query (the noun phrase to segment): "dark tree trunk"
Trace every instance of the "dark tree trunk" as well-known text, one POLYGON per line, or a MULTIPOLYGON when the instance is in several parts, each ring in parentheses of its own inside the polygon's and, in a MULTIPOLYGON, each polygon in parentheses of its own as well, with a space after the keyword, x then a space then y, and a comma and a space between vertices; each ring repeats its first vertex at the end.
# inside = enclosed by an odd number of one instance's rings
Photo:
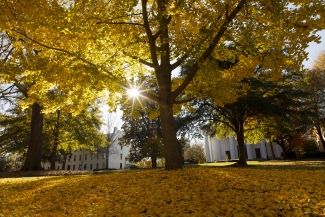
POLYGON ((181 169, 182 167, 182 163, 181 148, 179 143, 176 137, 176 129, 173 114, 173 110, 172 105, 170 102, 169 104, 165 104, 165 106, 160 106, 160 114, 162 130, 163 141, 164 145, 165 165, 165 169, 168 170, 172 170, 181 169))
POLYGON ((283 159, 288 159, 288 155, 286 149, 285 148, 285 144, 283 140, 284 139, 280 139, 280 141, 276 140, 276 143, 281 147, 282 151, 282 155, 283 159))
POLYGON ((247 165, 245 149, 244 136, 244 131, 243 122, 239 120, 236 128, 236 132, 238 144, 239 150, 239 159, 238 164, 245 165, 247 165))
POLYGON ((321 127, 319 123, 316 123, 316 127, 317 133, 322 145, 324 150, 325 150, 325 142, 323 134, 321 127))
POLYGON ((58 110, 57 113, 57 120, 54 132, 54 143, 52 149, 51 164, 50 168, 51 170, 55 170, 55 165, 57 154, 57 149, 59 142, 59 132, 60 116, 60 110, 58 110))
POLYGON ((151 156, 152 166, 152 168, 157 168, 157 157, 155 156, 151 156))
POLYGON ((274 150, 273 145, 271 140, 270 142, 270 146, 271 150, 272 160, 275 160, 276 158, 274 152, 274 150))
POLYGON ((51 164, 50 167, 51 170, 55 170, 55 165, 57 153, 57 146, 59 145, 54 142, 54 144, 52 148, 51 162, 49 163, 51 164))
POLYGON ((27 153, 26 159, 22 168, 21 167, 21 171, 33 171, 42 170, 41 163, 41 156, 42 140, 43 118, 43 116, 41 112, 42 108, 39 104, 35 102, 32 106, 32 114, 31 127, 31 131, 27 153))
POLYGON ((66 161, 67 159, 67 155, 64 155, 63 157, 62 170, 65 170, 66 161))
POLYGON ((110 145, 107 145, 106 148, 106 169, 109 169, 109 158, 110 152, 109 154, 110 150, 110 145))

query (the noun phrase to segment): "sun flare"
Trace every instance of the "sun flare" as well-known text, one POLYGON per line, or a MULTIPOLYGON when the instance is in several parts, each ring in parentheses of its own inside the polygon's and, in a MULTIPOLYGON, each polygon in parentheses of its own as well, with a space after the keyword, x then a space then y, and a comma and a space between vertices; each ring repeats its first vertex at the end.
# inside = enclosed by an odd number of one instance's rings
POLYGON ((133 97, 138 97, 140 93, 138 89, 134 88, 127 90, 127 93, 130 97, 135 98, 133 97))

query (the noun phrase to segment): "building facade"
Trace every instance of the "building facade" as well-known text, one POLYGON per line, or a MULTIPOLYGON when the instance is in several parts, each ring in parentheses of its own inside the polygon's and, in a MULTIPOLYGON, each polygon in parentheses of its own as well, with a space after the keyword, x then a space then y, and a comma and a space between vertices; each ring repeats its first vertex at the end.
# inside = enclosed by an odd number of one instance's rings
MULTIPOLYGON (((108 162, 108 168, 113 169, 123 169, 129 167, 131 163, 126 160, 126 156, 128 156, 130 148, 129 147, 125 147, 119 146, 120 150, 114 152, 108 155, 103 151, 98 151, 95 153, 89 150, 85 149, 80 149, 73 151, 71 157, 68 156, 63 169, 63 162, 56 162, 55 168, 58 170, 89 170, 102 169, 106 169, 106 165, 108 162)), ((50 169, 50 164, 45 162, 43 165, 44 169, 50 169)))
MULTIPOLYGON (((212 162, 221 160, 225 160, 238 159, 239 157, 238 141, 231 136, 225 139, 219 139, 215 137, 211 137, 205 136, 205 146, 206 162, 212 162)), ((246 159, 271 159, 272 154, 270 144, 265 142, 265 140, 261 140, 261 142, 257 144, 245 144, 246 159)), ((274 153, 277 158, 281 158, 282 151, 280 146, 276 143, 272 143, 273 145, 274 153)))
MULTIPOLYGON (((64 161, 56 162, 55 168, 58 170, 84 170, 107 169, 105 168, 114 169, 121 169, 128 168, 131 164, 127 159, 128 154, 129 156, 130 146, 121 146, 118 144, 118 140, 124 133, 116 128, 115 127, 113 132, 107 136, 111 136, 112 143, 108 149, 105 147, 99 147, 96 152, 86 149, 82 148, 77 150, 72 151, 71 155, 66 157, 65 163, 64 161)), ((42 165, 44 169, 50 169, 50 164, 47 162, 42 165)))

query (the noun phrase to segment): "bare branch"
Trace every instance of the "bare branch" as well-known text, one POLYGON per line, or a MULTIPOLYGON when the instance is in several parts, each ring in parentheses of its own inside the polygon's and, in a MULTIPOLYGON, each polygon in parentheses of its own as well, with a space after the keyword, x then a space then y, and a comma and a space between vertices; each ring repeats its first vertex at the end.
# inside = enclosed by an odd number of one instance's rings
POLYGON ((7 0, 5 0, 6 5, 15 19, 18 20, 16 16, 12 10, 9 6, 7 2, 7 0))

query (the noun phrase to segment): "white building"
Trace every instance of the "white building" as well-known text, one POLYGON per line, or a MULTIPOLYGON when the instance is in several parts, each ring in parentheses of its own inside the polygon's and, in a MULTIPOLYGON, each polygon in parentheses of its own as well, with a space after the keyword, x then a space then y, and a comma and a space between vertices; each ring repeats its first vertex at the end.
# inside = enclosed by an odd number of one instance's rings
MULTIPOLYGON (((239 159, 239 152, 238 143, 236 139, 231 136, 225 139, 219 139, 215 137, 213 138, 206 136, 205 139, 205 146, 206 162, 212 162, 220 160, 235 159, 239 159)), ((267 159, 267 158, 271 159, 272 154, 270 144, 265 142, 265 140, 261 140, 261 142, 257 144, 245 144, 246 158, 249 159, 255 159, 262 158, 267 159)), ((280 158, 282 151, 280 146, 276 143, 272 143, 273 145, 274 153, 277 158, 280 158)))
MULTIPOLYGON (((106 168, 113 169, 123 169, 128 167, 132 164, 125 159, 129 155, 130 147, 126 146, 123 147, 118 144, 118 140, 123 134, 123 132, 115 128, 112 134, 114 138, 109 150, 108 152, 105 148, 98 148, 96 152, 86 149, 80 149, 72 151, 71 157, 68 156, 66 160, 64 170, 83 170, 106 169, 106 168), (105 165, 108 164, 108 167, 105 165)), ((63 162, 56 162, 55 168, 58 170, 62 170, 63 162)), ((44 169, 50 169, 50 163, 47 162, 42 165, 44 169)))
MULTIPOLYGON (((130 147, 125 147, 119 146, 120 150, 117 151, 107 156, 106 152, 102 151, 95 153, 89 150, 85 149, 80 149, 73 151, 71 157, 67 157, 65 165, 65 170, 84 170, 105 169, 106 167, 106 162, 108 161, 108 168, 113 169, 123 169, 127 167, 132 163, 126 160, 126 157, 129 153, 130 147), (105 159, 108 157, 109 160, 105 159)), ((62 162, 56 162, 55 168, 58 170, 62 170, 62 162)), ((43 164, 44 169, 50 169, 50 164, 48 163, 43 164)))

